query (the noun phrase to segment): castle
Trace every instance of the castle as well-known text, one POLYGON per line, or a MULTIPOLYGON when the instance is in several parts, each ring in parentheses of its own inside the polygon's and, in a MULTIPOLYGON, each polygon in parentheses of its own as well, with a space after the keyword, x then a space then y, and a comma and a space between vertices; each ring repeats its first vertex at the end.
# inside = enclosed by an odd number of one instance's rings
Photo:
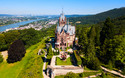
POLYGON ((75 40, 78 38, 75 38, 75 26, 73 26, 69 25, 69 20, 68 22, 63 12, 62 10, 61 16, 59 18, 59 24, 57 24, 55 32, 55 48, 57 48, 61 49, 59 48, 64 49, 67 47, 73 46, 75 44, 75 40))

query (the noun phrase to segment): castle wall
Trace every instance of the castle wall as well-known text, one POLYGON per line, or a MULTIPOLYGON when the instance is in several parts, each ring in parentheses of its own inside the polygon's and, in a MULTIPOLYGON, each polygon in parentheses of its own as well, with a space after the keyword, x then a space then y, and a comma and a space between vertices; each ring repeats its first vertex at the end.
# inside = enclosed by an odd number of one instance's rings
POLYGON ((69 48, 71 44, 73 47, 73 43, 75 38, 75 34, 73 35, 69 35, 69 34, 64 32, 64 31, 63 29, 62 33, 57 33, 56 36, 55 40, 56 38, 56 43, 59 43, 59 45, 54 47, 58 48, 62 48, 60 47, 65 48, 68 46, 69 48))

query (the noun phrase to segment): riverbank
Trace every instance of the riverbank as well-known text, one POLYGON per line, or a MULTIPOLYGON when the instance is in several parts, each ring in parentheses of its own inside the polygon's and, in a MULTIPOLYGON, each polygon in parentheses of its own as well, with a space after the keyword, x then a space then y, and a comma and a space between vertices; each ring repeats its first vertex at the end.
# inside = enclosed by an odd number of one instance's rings
MULTIPOLYGON (((13 22, 15 23, 4 24, 5 25, 0 25, 0 27, 12 24, 18 23, 20 22, 13 22)), ((23 21, 22 20, 22 22, 23 22, 23 21)))
POLYGON ((5 29, 15 28, 21 26, 19 25, 24 25, 28 23, 30 23, 34 21, 44 20, 42 19, 35 19, 37 20, 32 20, 20 22, 8 25, 5 25, 0 27, 0 32, 3 32, 7 30, 5 29))

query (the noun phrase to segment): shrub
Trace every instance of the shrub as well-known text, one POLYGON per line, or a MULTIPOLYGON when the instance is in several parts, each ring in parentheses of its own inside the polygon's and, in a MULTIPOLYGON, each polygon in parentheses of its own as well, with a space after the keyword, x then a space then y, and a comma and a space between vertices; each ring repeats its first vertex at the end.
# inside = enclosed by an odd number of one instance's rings
POLYGON ((73 48, 72 44, 71 46, 70 44, 70 48, 73 48))
POLYGON ((15 40, 10 46, 10 47, 8 51, 8 57, 7 62, 9 63, 13 63, 21 60, 23 56, 24 58, 26 51, 22 41, 20 40, 15 40))
POLYGON ((70 55, 70 52, 68 52, 68 55, 70 55))
POLYGON ((102 72, 101 76, 103 77, 101 78, 106 78, 106 76, 104 72, 102 72))
POLYGON ((82 73, 81 72, 80 77, 84 77, 84 73, 82 73))
POLYGON ((123 73, 121 74, 125 75, 125 65, 122 71, 123 73))
POLYGON ((82 63, 81 59, 76 50, 74 50, 74 54, 77 62, 77 65, 81 65, 82 63))
POLYGON ((112 62, 113 61, 109 60, 108 65, 108 69, 112 70, 113 69, 112 62))
POLYGON ((0 51, 8 50, 6 49, 8 48, 6 44, 0 41, 0 51))
POLYGON ((76 74, 72 72, 68 72, 64 77, 65 78, 77 78, 76 74))
POLYGON ((0 53, 0 63, 3 62, 3 57, 0 53))
POLYGON ((96 70, 100 69, 100 63, 97 57, 95 57, 92 62, 93 62, 92 65, 92 69, 96 70))

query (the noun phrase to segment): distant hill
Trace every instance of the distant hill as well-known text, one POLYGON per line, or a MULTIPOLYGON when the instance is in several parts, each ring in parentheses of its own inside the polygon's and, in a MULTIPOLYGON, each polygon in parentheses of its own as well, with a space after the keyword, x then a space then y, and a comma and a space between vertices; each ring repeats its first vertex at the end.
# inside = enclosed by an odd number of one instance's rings
POLYGON ((76 15, 65 15, 67 18, 72 17, 80 17, 89 16, 91 15, 80 15, 74 14, 76 15))
POLYGON ((0 14, 0 16, 12 16, 14 15, 6 14, 0 14))
POLYGON ((112 18, 110 19, 118 17, 125 15, 125 7, 121 7, 123 8, 117 8, 104 12, 93 15, 87 16, 82 17, 84 16, 80 17, 72 17, 68 20, 70 20, 70 22, 76 23, 74 22, 81 21, 81 24, 94 24, 100 22, 98 21, 103 21, 108 17, 112 18))
MULTIPOLYGON (((80 17, 89 16, 91 15, 79 15, 75 14, 73 15, 66 15, 65 14, 66 18, 75 17, 80 17)), ((61 16, 59 15, 43 15, 46 16, 49 18, 59 18, 61 16)))

